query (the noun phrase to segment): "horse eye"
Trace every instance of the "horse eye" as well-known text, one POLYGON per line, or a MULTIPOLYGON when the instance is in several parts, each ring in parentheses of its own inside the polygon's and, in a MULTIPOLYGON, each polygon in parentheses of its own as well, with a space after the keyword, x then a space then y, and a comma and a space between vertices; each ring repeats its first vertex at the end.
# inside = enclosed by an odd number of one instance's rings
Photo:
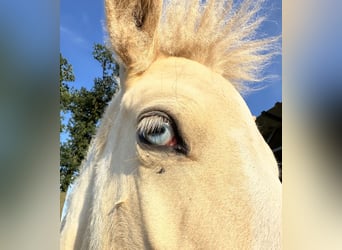
POLYGON ((171 149, 175 152, 179 154, 188 155, 189 151, 189 147, 188 146, 183 139, 177 128, 176 124, 172 118, 166 112, 154 110, 142 113, 138 118, 137 131, 137 139, 140 144, 147 145, 151 147, 156 147, 160 149, 162 148, 171 149))
POLYGON ((140 141, 145 144, 159 146, 174 147, 177 143, 177 141, 174 130, 172 126, 171 121, 167 118, 163 116, 155 115, 151 115, 153 116, 148 116, 141 119, 138 125, 137 133, 140 141))

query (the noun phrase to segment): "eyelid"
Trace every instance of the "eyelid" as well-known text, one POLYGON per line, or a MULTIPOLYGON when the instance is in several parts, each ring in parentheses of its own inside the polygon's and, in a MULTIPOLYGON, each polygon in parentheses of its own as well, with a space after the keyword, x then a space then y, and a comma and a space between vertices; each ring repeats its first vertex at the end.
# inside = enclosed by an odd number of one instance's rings
POLYGON ((171 121, 172 123, 173 121, 172 115, 171 117, 168 113, 169 112, 165 112, 157 110, 146 110, 141 112, 137 119, 138 125, 144 118, 154 116, 159 116, 171 121))

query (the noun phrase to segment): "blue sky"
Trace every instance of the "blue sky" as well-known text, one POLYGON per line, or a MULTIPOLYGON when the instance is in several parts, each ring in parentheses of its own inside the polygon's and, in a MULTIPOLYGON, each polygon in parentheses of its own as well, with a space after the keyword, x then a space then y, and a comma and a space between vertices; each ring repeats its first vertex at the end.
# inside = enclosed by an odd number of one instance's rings
MULTIPOLYGON (((74 1, 60 0, 60 50, 64 57, 72 64, 76 80, 76 82, 69 84, 77 88, 83 87, 90 88, 95 77, 101 76, 101 68, 97 61, 92 56, 93 47, 94 43, 104 43, 104 0, 99 1, 89 0, 72 0, 74 1)), ((267 87, 259 91, 253 92, 244 97, 253 115, 258 116, 262 111, 267 110, 273 106, 275 102, 281 101, 282 92, 281 81, 282 69, 281 60, 281 56, 277 56, 271 66, 267 68, 266 73, 277 77, 266 83, 267 87)), ((270 35, 277 35, 281 34, 282 27, 281 18, 281 0, 270 1, 266 6, 265 10, 269 18, 260 29, 261 32, 270 35)))

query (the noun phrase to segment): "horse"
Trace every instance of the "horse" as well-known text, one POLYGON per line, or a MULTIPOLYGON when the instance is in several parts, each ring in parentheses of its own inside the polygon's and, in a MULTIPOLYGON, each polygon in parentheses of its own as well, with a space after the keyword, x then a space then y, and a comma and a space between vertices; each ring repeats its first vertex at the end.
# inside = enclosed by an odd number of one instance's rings
POLYGON ((250 89, 251 83, 259 81, 263 78, 261 72, 277 51, 278 37, 257 37, 256 32, 265 18, 260 13, 263 1, 174 0, 105 0, 108 38, 110 45, 120 64, 120 90, 109 104, 99 126, 72 192, 67 198, 69 206, 61 224, 61 249, 281 249, 281 184, 278 179, 277 163, 271 150, 262 137, 241 94, 250 89))

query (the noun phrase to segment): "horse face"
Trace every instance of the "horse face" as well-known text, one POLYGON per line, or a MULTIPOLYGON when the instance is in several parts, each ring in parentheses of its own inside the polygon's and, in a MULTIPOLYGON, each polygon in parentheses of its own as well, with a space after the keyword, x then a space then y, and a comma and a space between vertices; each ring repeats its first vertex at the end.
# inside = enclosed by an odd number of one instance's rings
MULTIPOLYGON (((103 191, 101 205, 108 217, 104 220, 110 220, 107 230, 113 229, 113 234, 110 238, 109 242, 126 244, 123 238, 116 235, 114 228, 129 235, 130 227, 135 228, 133 235, 146 245, 156 248, 173 248, 182 247, 191 248, 221 246, 228 246, 232 248, 249 248, 254 245, 272 248, 279 245, 280 211, 281 198, 280 184, 277 178, 277 165, 272 153, 259 133, 252 117, 245 103, 233 86, 219 75, 200 64, 186 59, 172 57, 158 60, 141 76, 127 78, 126 87, 120 102, 116 104, 117 114, 109 133, 109 140, 104 155, 111 155, 110 166, 99 166, 99 172, 102 179, 98 183, 107 186, 97 188, 103 191), (261 233, 259 225, 264 225, 261 233)), ((111 116, 110 107, 107 116, 111 116)))
POLYGON ((254 39, 263 17, 259 12, 262 1, 245 0, 236 6, 232 1, 197 1, 105 0, 109 39, 125 73, 120 75, 123 91, 116 96, 104 115, 70 199, 70 207, 62 224, 61 247, 67 249, 209 249, 280 249, 280 224, 281 188, 278 179, 276 162, 271 151, 263 140, 245 103, 232 84, 239 89, 239 82, 258 81, 256 69, 260 70, 273 55, 272 48, 277 38, 254 39))

